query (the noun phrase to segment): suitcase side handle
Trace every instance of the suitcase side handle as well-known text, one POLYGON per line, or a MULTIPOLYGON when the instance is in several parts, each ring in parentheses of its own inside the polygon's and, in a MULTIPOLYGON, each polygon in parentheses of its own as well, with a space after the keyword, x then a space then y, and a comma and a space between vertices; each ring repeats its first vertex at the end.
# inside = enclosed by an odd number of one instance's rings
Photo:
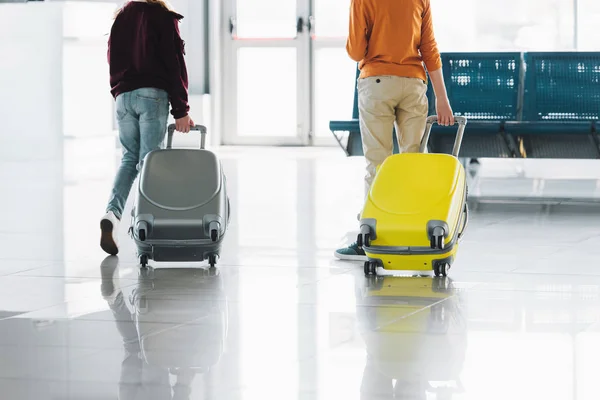
MULTIPOLYGON (((201 135, 200 149, 205 149, 206 139, 207 130, 205 126, 201 125, 196 125, 190 128, 191 131, 199 131, 201 135)), ((176 128, 176 124, 170 124, 168 127, 166 148, 171 150, 172 146, 173 136, 176 128)))
MULTIPOLYGON (((457 134, 453 148, 452 155, 458 157, 462 143, 463 138, 465 129, 467 124, 467 118, 460 116, 454 116, 455 124, 459 125, 457 134)), ((438 118, 436 114, 427 118, 427 122, 425 134, 422 139, 420 149, 421 154, 426 152, 433 124, 438 122, 438 118)))

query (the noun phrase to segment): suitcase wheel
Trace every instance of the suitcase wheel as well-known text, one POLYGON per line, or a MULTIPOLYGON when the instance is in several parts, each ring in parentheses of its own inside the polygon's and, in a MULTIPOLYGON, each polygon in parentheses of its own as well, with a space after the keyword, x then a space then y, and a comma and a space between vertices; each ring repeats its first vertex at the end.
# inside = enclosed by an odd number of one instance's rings
POLYGON ((444 236, 432 236, 430 239, 430 247, 433 249, 438 249, 443 250, 444 248, 444 236))
POLYGON ((447 276, 451 266, 450 265, 449 263, 437 263, 435 264, 434 265, 434 275, 437 277, 445 277, 447 276))
POLYGON ((221 225, 220 223, 216 221, 212 221, 209 225, 210 237, 213 242, 217 242, 220 238, 220 229, 221 225))
POLYGON ((211 254, 210 256, 209 254, 209 259, 208 259, 210 267, 213 268, 214 268, 217 262, 217 256, 215 254, 211 254))
POLYGON ((445 242, 446 234, 444 228, 438 226, 437 228, 436 226, 430 236, 430 245, 432 249, 436 249, 443 250, 445 246, 445 242))
POLYGON ((363 246, 368 247, 370 247, 371 243, 371 238, 369 233, 363 235, 362 233, 358 235, 357 240, 357 244, 359 248, 362 248, 363 246))
POLYGON ((377 271, 378 263, 374 261, 366 261, 364 265, 364 272, 366 276, 375 275, 377 274, 377 271))
POLYGON ((149 227, 147 222, 143 221, 139 221, 137 224, 137 229, 138 237, 141 241, 145 241, 147 237, 148 229, 149 227))
POLYGON ((146 268, 148 264, 148 256, 146 254, 142 254, 140 257, 140 264, 142 268, 146 268))

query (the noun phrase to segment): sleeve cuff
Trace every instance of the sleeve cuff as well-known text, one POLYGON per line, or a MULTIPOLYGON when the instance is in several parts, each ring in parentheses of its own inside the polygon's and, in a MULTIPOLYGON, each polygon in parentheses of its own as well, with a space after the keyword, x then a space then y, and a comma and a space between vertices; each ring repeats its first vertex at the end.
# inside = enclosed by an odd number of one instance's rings
POLYGON ((433 60, 425 61, 425 63, 427 70, 431 72, 434 71, 438 70, 442 68, 442 64, 441 59, 439 56, 438 58, 433 60))
POLYGON ((179 119, 184 117, 188 115, 187 111, 185 110, 172 110, 171 113, 175 119, 179 119))

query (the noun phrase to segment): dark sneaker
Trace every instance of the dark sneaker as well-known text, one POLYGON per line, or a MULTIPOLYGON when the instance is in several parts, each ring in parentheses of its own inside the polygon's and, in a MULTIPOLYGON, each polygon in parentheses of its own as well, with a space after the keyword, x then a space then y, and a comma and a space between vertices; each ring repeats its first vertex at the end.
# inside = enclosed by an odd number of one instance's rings
POLYGON ((363 249, 358 247, 358 245, 356 242, 345 248, 338 249, 334 252, 335 257, 341 260, 354 261, 367 261, 368 259, 363 249))

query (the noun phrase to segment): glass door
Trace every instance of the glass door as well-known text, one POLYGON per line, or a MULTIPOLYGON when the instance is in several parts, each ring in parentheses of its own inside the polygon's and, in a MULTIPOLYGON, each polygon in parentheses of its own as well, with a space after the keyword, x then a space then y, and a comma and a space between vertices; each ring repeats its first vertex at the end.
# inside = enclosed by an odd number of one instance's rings
POLYGON ((226 0, 224 13, 229 18, 225 40, 223 81, 225 94, 223 112, 224 143, 238 145, 250 144, 267 145, 334 145, 335 141, 329 129, 329 121, 333 119, 351 119, 352 112, 356 65, 348 56, 345 49, 348 26, 350 0, 226 0))
POLYGON ((309 144, 310 122, 309 98, 310 94, 308 17, 309 11, 308 0, 229 0, 224 4, 230 8, 224 13, 230 16, 228 37, 226 41, 224 81, 225 97, 223 112, 224 144, 299 145, 309 144))
POLYGON ((350 0, 312 0, 313 17, 312 18, 311 45, 312 61, 311 65, 312 81, 312 132, 314 132, 312 144, 319 145, 332 145, 336 143, 329 129, 329 120, 349 120, 352 116, 353 101, 355 85, 356 63, 350 59, 346 52, 346 41, 348 30, 350 0))

